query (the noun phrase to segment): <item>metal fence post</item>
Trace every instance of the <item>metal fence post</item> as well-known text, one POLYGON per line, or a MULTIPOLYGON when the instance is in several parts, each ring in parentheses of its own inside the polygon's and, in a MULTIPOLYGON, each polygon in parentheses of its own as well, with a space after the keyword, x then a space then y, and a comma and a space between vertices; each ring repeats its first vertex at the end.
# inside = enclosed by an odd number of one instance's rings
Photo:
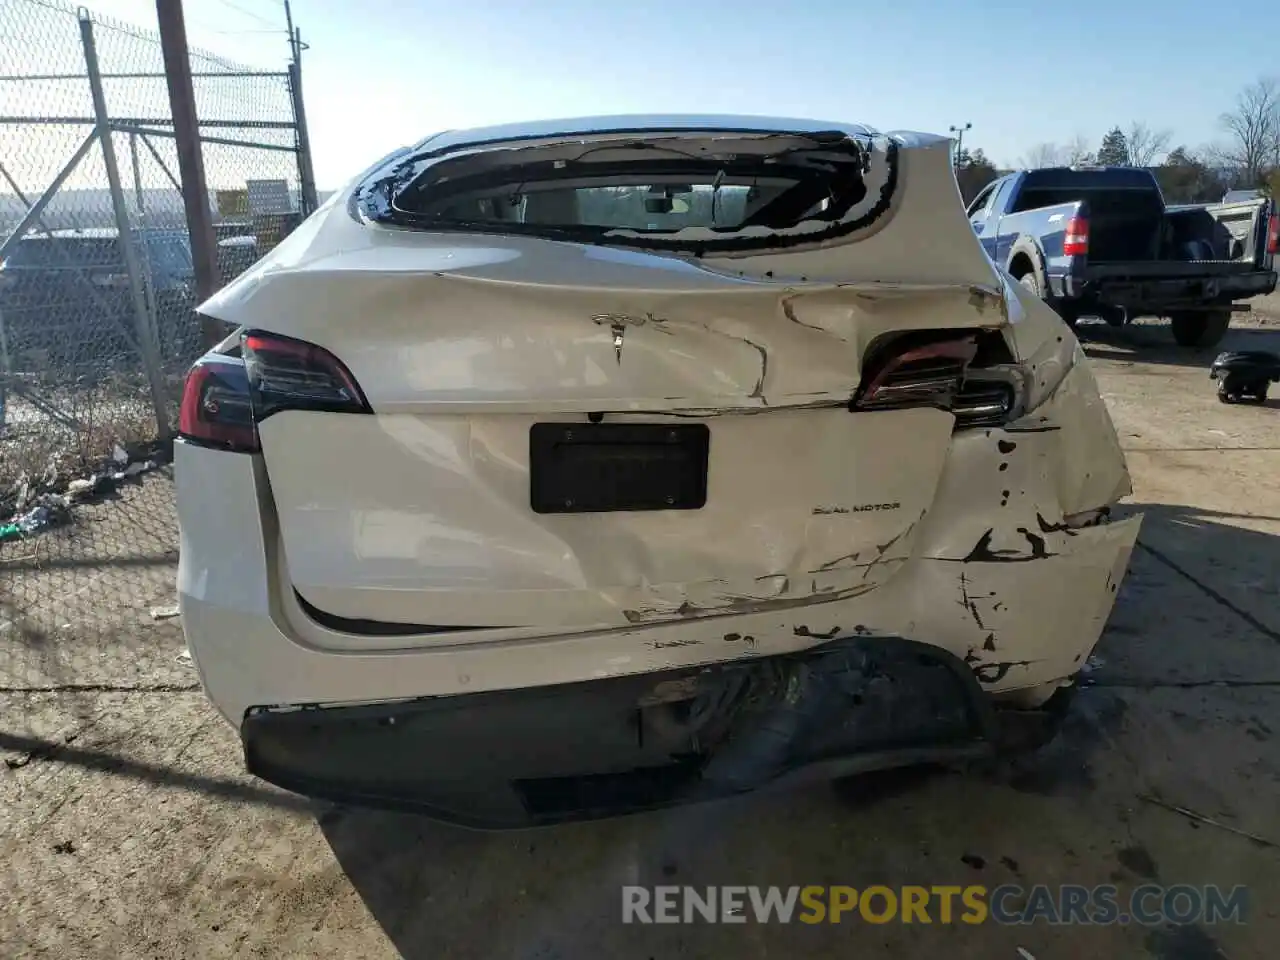
POLYGON ((12 368, 9 353, 3 312, 0 310, 0 437, 4 434, 6 422, 6 401, 9 383, 12 373, 12 368))
POLYGON ((315 211, 318 205, 318 199, 312 164, 307 124, 301 86, 301 69, 298 60, 294 59, 288 66, 289 88, 295 123, 300 192, 300 207, 304 217, 315 211))
MULTIPOLYGON (((197 300, 203 302, 217 291, 219 280, 216 239, 212 221, 203 160, 203 153, 181 0, 157 0, 157 12, 183 200, 191 253, 197 300)), ((222 338, 223 332, 215 319, 200 314, 202 348, 211 348, 222 338)))
POLYGON ((157 340, 147 306, 138 254, 135 248, 113 142, 113 135, 104 92, 93 32, 93 23, 83 8, 78 17, 87 73, 93 102, 96 127, 101 146, 110 195, 132 296, 139 350, 149 385, 159 439, 165 440, 171 436, 168 396, 159 362, 157 340))

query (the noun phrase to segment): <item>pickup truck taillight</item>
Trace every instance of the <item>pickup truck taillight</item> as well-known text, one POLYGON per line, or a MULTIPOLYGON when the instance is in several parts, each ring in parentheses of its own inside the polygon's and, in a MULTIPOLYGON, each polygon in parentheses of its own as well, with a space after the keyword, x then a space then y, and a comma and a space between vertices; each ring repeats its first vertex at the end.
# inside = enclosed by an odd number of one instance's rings
POLYGON ((1068 220, 1064 236, 1063 253, 1068 256, 1083 255, 1088 254, 1088 220, 1083 217, 1075 216, 1068 220))
POLYGON ((1280 254, 1280 209, 1272 209, 1269 218, 1269 223, 1267 235, 1267 252, 1270 254, 1280 254))
POLYGON ((231 341, 200 358, 188 373, 180 406, 179 435, 190 442, 236 452, 257 452, 260 448, 257 425, 272 414, 288 410, 315 411, 363 414, 372 412, 360 388, 343 363, 323 348, 300 340, 257 331, 242 332, 239 344, 231 341))

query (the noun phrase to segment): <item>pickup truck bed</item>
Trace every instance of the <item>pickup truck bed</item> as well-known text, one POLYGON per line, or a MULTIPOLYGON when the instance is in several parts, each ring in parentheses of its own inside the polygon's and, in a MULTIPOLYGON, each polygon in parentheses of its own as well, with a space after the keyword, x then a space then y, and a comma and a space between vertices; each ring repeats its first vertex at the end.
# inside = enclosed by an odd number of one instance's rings
POLYGON ((1280 218, 1266 198, 1214 205, 1167 207, 1150 171, 1127 168, 1056 168, 1014 173, 994 182, 969 206, 970 221, 989 255, 1015 278, 1044 297, 1071 324, 1082 316, 1096 315, 1117 326, 1141 316, 1169 316, 1176 341, 1189 346, 1212 346, 1225 334, 1233 311, 1248 310, 1238 302, 1276 289, 1274 262, 1280 218))

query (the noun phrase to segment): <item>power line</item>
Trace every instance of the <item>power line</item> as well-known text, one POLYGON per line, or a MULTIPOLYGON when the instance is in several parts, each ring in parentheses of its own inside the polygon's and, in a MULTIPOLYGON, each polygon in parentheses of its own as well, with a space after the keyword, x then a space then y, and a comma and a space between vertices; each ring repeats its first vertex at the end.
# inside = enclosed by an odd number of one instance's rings
POLYGON ((221 4, 267 27, 279 30, 279 25, 246 8, 231 0, 216 0, 221 4))

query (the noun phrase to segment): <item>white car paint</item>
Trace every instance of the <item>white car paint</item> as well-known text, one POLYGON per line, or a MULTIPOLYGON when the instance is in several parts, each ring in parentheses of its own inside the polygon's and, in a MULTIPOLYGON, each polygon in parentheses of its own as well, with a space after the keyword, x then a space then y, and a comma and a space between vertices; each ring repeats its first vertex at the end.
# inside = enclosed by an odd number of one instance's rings
MULTIPOLYGON (((178 587, 188 642, 208 695, 233 725, 258 705, 359 703, 539 686, 800 650, 849 633, 903 636, 936 645, 965 660, 988 692, 1037 702, 1071 678, 1100 636, 1140 523, 1082 524, 1129 492, 1127 471, 1109 418, 1074 336, 1049 308, 994 268, 969 230, 950 169, 949 141, 920 134, 885 135, 847 127, 869 145, 871 178, 889 198, 885 215, 839 239, 808 243, 801 223, 794 247, 699 256, 634 249, 625 230, 604 246, 511 235, 429 231, 377 224, 351 213, 349 198, 377 169, 338 193, 259 264, 201 307, 226 322, 304 339, 340 357, 366 394, 373 416, 284 410, 259 423, 262 454, 229 453, 179 441, 176 454, 182 545, 178 587), (529 427, 536 422, 581 423, 591 411, 607 411, 608 422, 708 423, 712 438, 706 506, 699 510, 537 515, 529 508, 529 427), (953 415, 933 408, 849 413, 869 345, 883 334, 936 328, 1000 330, 1027 373, 1025 413, 1003 426, 953 432, 953 415), (455 629, 379 634, 326 627, 302 602, 339 618, 455 629), (899 158, 895 183, 882 173, 890 150, 899 158)), ((481 155, 520 135, 523 147, 563 144, 551 127, 441 136, 418 145, 481 155)), ((722 125, 746 143, 745 121, 684 120, 670 137, 712 137, 722 125)), ((614 138, 611 121, 565 123, 576 146, 614 138)), ((806 130, 794 121, 754 121, 761 130, 806 130)))

